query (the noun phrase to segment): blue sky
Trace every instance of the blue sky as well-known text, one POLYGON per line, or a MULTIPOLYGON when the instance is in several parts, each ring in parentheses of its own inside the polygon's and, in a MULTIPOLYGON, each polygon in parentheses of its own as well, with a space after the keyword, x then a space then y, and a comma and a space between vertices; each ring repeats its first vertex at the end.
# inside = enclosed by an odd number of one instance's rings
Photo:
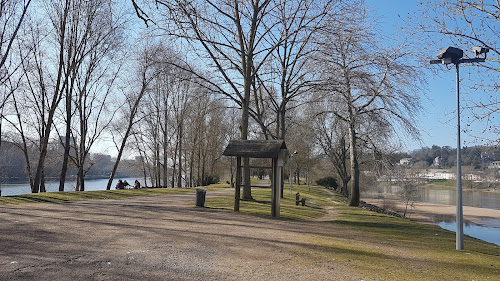
MULTIPOLYGON (((426 112, 422 114, 419 119, 419 126, 422 131, 423 145, 416 142, 411 142, 407 144, 407 150, 412 150, 425 146, 429 147, 433 145, 457 147, 456 135, 456 73, 454 68, 448 71, 445 66, 435 65, 437 72, 426 71, 428 85, 427 86, 428 90, 422 102, 426 112)), ((404 21, 418 9, 417 5, 419 1, 407 0, 365 0, 366 5, 373 13, 380 27, 387 35, 394 34, 397 29, 406 25, 404 21)), ((465 87, 470 79, 476 79, 475 75, 469 73, 467 66, 465 64, 460 66, 461 90, 461 99, 462 105, 465 104, 464 99, 475 99, 476 96, 463 94, 465 87)), ((473 138, 462 132, 462 146, 474 146, 473 138)), ((449 45, 441 46, 442 43, 438 43, 434 53, 429 53, 429 60, 434 58, 440 50, 449 45)), ((469 113, 464 111, 461 113, 462 127, 464 127, 469 113)), ((473 126, 476 134, 481 134, 482 126, 473 126)), ((492 139, 499 136, 490 136, 492 139)), ((474 93, 474 95, 479 95, 482 93, 474 93)), ((465 53, 470 50, 464 50, 465 53)))

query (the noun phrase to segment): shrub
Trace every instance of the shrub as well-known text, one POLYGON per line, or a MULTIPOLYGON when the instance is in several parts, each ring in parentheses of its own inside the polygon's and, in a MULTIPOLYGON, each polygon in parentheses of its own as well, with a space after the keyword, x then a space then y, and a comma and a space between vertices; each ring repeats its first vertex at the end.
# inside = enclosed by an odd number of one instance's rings
POLYGON ((336 181, 333 177, 325 177, 316 181, 316 184, 322 186, 329 188, 335 189, 335 191, 338 187, 338 185, 336 181))
POLYGON ((219 176, 217 175, 206 175, 202 180, 202 186, 207 186, 211 184, 215 184, 219 182, 220 180, 219 176))

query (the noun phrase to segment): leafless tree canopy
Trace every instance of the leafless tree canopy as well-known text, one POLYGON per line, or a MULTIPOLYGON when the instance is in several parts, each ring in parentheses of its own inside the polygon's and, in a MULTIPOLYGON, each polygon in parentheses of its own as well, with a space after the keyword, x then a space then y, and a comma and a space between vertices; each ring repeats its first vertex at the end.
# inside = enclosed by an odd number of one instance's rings
MULTIPOLYGON (((342 182, 342 193, 352 196, 351 205, 359 203, 359 174, 368 157, 376 158, 383 153, 388 140, 401 136, 419 138, 415 121, 420 109, 421 74, 412 62, 409 41, 393 45, 379 41, 361 0, 258 0, 246 1, 224 0, 148 0, 127 2, 134 19, 128 18, 124 4, 111 1, 51 0, 36 2, 36 13, 29 14, 30 1, 1 2, 0 22, 3 26, 0 49, 3 60, 0 66, 5 91, 2 97, 3 136, 7 135, 23 152, 33 192, 44 191, 44 180, 50 176, 60 179, 61 191, 67 176, 78 178, 77 190, 85 190, 85 179, 98 164, 91 151, 103 143, 118 157, 103 174, 110 175, 107 188, 111 189, 115 176, 120 174, 121 162, 132 161, 147 186, 190 187, 218 181, 232 161, 221 157, 223 145, 231 138, 252 139, 286 139, 290 150, 300 150, 288 172, 295 182, 310 182, 317 156, 326 154, 342 182), (134 156, 135 161, 125 159, 134 156)), ((251 199, 249 160, 244 160, 243 199, 251 199)))

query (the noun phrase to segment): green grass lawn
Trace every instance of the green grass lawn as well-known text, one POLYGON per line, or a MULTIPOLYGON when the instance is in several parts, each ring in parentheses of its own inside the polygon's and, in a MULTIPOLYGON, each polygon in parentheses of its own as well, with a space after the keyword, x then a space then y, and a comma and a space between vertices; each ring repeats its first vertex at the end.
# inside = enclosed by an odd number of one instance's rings
MULTIPOLYGON (((455 233, 433 225, 426 225, 399 218, 372 212, 360 208, 347 206, 347 200, 338 193, 330 192, 323 188, 315 186, 309 190, 306 186, 294 186, 292 196, 285 187, 284 197, 281 201, 281 219, 310 220, 324 215, 327 208, 333 209, 337 216, 324 223, 334 225, 335 232, 325 236, 312 235, 302 242, 309 244, 309 250, 299 254, 304 257, 298 267, 331 261, 335 264, 347 265, 375 280, 500 280, 500 247, 468 236, 464 238, 466 250, 460 251, 455 250, 455 233), (305 207, 295 205, 295 192, 300 192, 301 196, 308 199, 305 207)), ((270 189, 259 189, 251 191, 255 201, 240 201, 240 213, 270 217, 270 189)), ((206 207, 212 209, 233 211, 234 196, 207 198, 206 207)))
MULTIPOLYGON (((307 187, 303 186, 299 187, 295 186, 291 196, 289 192, 289 189, 285 188, 284 197, 280 201, 280 212, 281 218, 288 219, 309 219, 321 216, 326 212, 322 206, 324 206, 328 200, 328 194, 326 190, 322 188, 312 188, 311 191, 307 192, 307 196, 300 196, 307 198, 307 207, 296 206, 295 199, 295 193, 298 192, 302 194, 307 191, 307 187)), ((240 213, 251 214, 262 216, 271 216, 271 188, 252 189, 253 201, 240 201, 240 213)), ((227 196, 222 196, 214 198, 210 198, 206 200, 205 207, 210 209, 233 210, 234 206, 234 195, 227 196)))
MULTIPOLYGON (((0 205, 5 204, 36 203, 44 202, 51 203, 66 202, 79 201, 96 200, 119 199, 146 196, 156 196, 170 194, 195 193, 195 188, 140 188, 142 189, 110 190, 91 191, 79 192, 72 191, 60 192, 34 193, 22 195, 0 197, 0 205)), ((217 190, 226 189, 230 186, 226 184, 215 184, 208 187, 203 187, 213 191, 217 190)))

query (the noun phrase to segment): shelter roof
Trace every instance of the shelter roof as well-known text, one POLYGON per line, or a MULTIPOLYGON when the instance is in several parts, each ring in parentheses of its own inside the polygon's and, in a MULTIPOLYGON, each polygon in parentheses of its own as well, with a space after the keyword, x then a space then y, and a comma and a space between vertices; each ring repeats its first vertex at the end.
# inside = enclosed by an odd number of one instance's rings
POLYGON ((253 158, 278 158, 278 154, 281 149, 287 149, 285 142, 282 140, 230 140, 229 144, 228 144, 223 153, 223 155, 228 156, 244 157, 253 158))

